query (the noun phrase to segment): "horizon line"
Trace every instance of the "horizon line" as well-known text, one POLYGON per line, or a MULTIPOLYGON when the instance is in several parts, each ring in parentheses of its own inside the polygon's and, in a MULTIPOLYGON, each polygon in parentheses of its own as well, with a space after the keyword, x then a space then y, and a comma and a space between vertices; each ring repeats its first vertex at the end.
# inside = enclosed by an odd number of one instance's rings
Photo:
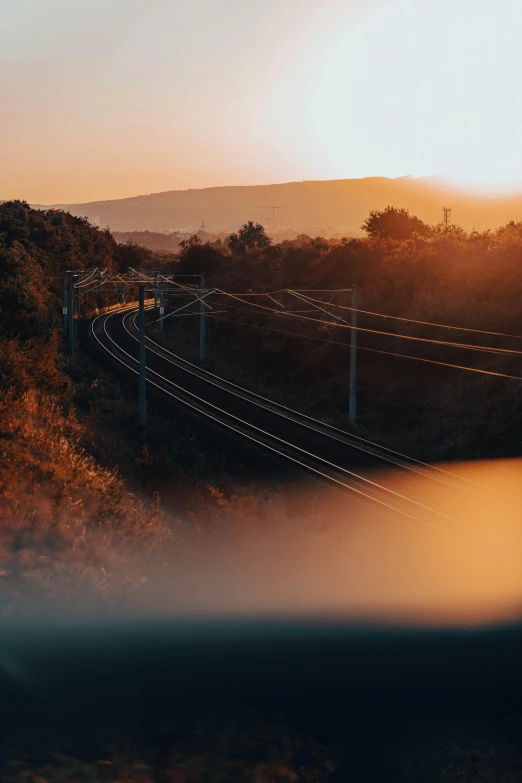
MULTIPOLYGON (((314 179, 292 180, 265 184, 211 185, 203 187, 177 188, 169 190, 140 193, 129 196, 110 198, 103 198, 86 201, 55 202, 50 204, 28 203, 33 208, 57 209, 65 207, 87 206, 95 204, 118 202, 176 193, 202 192, 212 190, 264 188, 280 187, 307 184, 321 184, 351 182, 362 182, 370 180, 384 180, 390 182, 397 182, 404 181, 415 182, 428 181, 442 188, 467 197, 480 199, 491 198, 512 198, 518 196, 522 197, 522 183, 510 186, 497 186, 487 185, 465 180, 452 180, 439 175, 403 175, 396 177, 389 177, 381 175, 371 175, 363 177, 349 177, 325 179, 314 179)), ((0 199, 0 203, 16 199, 0 199)))

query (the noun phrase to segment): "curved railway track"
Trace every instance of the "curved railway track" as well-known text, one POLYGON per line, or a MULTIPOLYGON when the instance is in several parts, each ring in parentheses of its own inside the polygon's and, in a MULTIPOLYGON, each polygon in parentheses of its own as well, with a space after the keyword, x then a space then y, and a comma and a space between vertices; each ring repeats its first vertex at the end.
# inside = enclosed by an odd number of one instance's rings
MULTIPOLYGON (((488 536, 488 532, 479 529, 435 507, 394 488, 394 483, 373 474, 372 469, 386 467, 396 474, 417 474, 419 482, 434 482, 444 485, 446 492, 483 491, 482 487, 441 468, 433 467, 326 424, 252 392, 204 370, 166 349, 147 336, 146 341, 147 384, 216 425, 290 463, 295 467, 378 506, 447 536, 454 537, 466 531, 488 536)), ((126 370, 138 375, 139 346, 135 304, 99 316, 90 323, 90 335, 100 349, 107 353, 126 370)))

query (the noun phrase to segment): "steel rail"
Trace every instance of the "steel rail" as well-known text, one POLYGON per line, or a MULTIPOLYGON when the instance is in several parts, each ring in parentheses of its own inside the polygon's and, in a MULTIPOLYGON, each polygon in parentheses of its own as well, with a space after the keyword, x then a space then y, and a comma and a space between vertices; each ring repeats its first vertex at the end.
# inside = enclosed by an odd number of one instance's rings
MULTIPOLYGON (((251 391, 198 366, 165 348, 146 335, 146 341, 160 349, 162 353, 153 350, 157 355, 181 369, 191 368, 191 373, 202 379, 205 375, 215 380, 215 385, 241 398, 317 433, 388 463, 434 481, 453 488, 464 489, 461 482, 490 493, 505 497, 503 494, 485 487, 477 482, 455 474, 448 470, 429 464, 333 426, 251 391), (433 475, 433 472, 458 482, 457 486, 453 483, 449 483, 438 475, 433 475), (177 361, 173 361, 162 354, 167 354, 177 361), (238 391, 231 391, 230 387, 238 391)), ((137 339, 125 325, 126 315, 123 325, 129 335, 137 339)), ((137 330, 135 313, 133 320, 133 327, 137 330)))
MULTIPOLYGON (((339 437, 339 435, 327 431, 328 425, 298 412, 288 407, 257 394, 197 366, 165 348, 146 335, 146 342, 155 346, 161 350, 149 349, 161 358, 179 368, 213 385, 261 408, 302 426, 311 431, 324 436, 401 468, 407 469, 425 477, 426 474, 416 470, 413 466, 383 454, 377 453, 370 448, 366 448, 350 441, 351 435, 342 431, 346 438, 339 437), (163 355, 168 354, 173 360, 163 355)), ((127 333, 137 342, 136 336, 126 325, 126 320, 133 312, 129 312, 125 317, 122 323, 127 333)), ((378 450, 381 447, 368 441, 367 444, 378 450)), ((136 319, 137 315, 134 313, 133 326, 137 331, 136 319)), ((436 477, 430 477, 434 480, 442 481, 436 477)))
MULTIPOLYGON (((318 462, 328 465, 341 472, 350 472, 265 431, 225 411, 192 393, 153 370, 148 369, 147 374, 153 374, 166 384, 182 394, 175 394, 163 385, 156 383, 147 376, 147 382, 172 398, 218 424, 296 465, 315 474, 376 504, 445 536, 455 539, 455 535, 382 500, 374 495, 369 494, 346 482, 276 447, 266 440, 275 441, 303 454, 318 462), (255 437, 241 427, 227 422, 220 417, 207 412, 204 407, 211 408, 250 430, 254 430, 266 439, 260 439, 255 437), (201 404, 193 404, 183 397, 189 397, 201 404)), ((107 330, 106 321, 118 314, 121 314, 121 310, 113 313, 105 313, 98 316, 91 322, 91 333, 100 347, 127 369, 139 376, 139 370, 126 362, 119 356, 108 348, 95 332, 95 323, 101 318, 105 319, 103 324, 104 334, 113 345, 116 351, 128 357, 133 364, 139 363, 110 337, 107 330)), ((392 493, 409 502, 416 503, 406 496, 392 493)), ((364 477, 353 474, 359 481, 367 481, 364 477)), ((375 484, 380 490, 394 492, 375 484)), ((436 514, 441 512, 425 507, 429 511, 436 514)), ((491 535, 482 531, 471 528, 475 532, 491 535)))
MULTIPOLYGON (((371 485, 379 491, 390 494, 417 507, 481 535, 497 538, 491 534, 452 516, 417 501, 412 498, 397 492, 370 479, 322 457, 318 454, 311 452, 260 428, 250 422, 246 422, 230 412, 226 411, 196 395, 153 370, 147 370, 167 383, 229 417, 273 440, 300 453, 317 462, 367 485, 371 485)), ((200 380, 247 402, 277 415, 281 415, 279 411, 275 411, 255 401, 249 400, 235 392, 229 390, 195 372, 179 366, 167 359, 158 352, 153 349, 152 350, 159 358, 176 366, 184 372, 196 377, 200 380)), ((132 339, 136 340, 135 336, 130 332, 126 324, 126 320, 133 315, 132 307, 122 316, 122 324, 126 332, 132 339)), ((105 322, 104 329, 108 339, 133 361, 137 361, 116 343, 110 336, 105 322)), ((303 426, 301 422, 297 421, 292 417, 283 416, 299 426, 303 426)), ((342 443, 350 448, 363 450, 348 443, 342 443)), ((326 434, 315 429, 315 435, 323 435, 326 434)), ((397 463, 395 466, 403 469, 408 467, 397 463)), ((364 449, 374 458, 379 456, 364 449)), ((314 429, 308 425, 304 425, 308 429, 314 429)), ((134 313, 134 325, 136 317, 134 313)), ((394 509, 399 513, 399 509, 394 509)))
MULTIPOLYGON (((245 390, 245 395, 224 387, 229 382, 218 383, 204 376, 208 375, 217 380, 224 381, 218 376, 213 375, 182 359, 180 363, 170 360, 159 352, 149 347, 148 350, 179 369, 242 400, 265 410, 313 432, 317 435, 325 436, 355 450, 360 451, 372 457, 389 463, 402 470, 407 470, 424 478, 436 481, 450 487, 456 488, 435 476, 424 473, 412 466, 393 459, 367 448, 351 443, 348 439, 344 439, 299 420, 298 416, 291 416, 276 409, 279 407, 289 412, 293 411, 277 404, 264 404, 254 399, 249 399, 249 396, 259 397, 245 390), (187 369, 183 364, 188 365, 194 369, 187 369)), ((397 496, 436 515, 440 516, 480 534, 496 538, 487 532, 440 511, 374 482, 367 478, 305 450, 294 444, 288 444, 297 449, 334 468, 363 482, 374 485, 381 490, 397 496)), ((137 342, 138 338, 128 329, 125 321, 133 315, 132 310, 123 316, 122 324, 128 335, 137 342)), ((146 342, 152 343, 163 351, 162 347, 146 336, 146 342)), ((137 331, 136 320, 136 312, 132 320, 134 327, 137 331)), ((270 435, 277 440, 288 443, 274 435, 270 435)), ((173 356, 175 355, 165 349, 165 352, 173 356)), ((229 384, 239 389, 243 389, 233 384, 229 384)), ((451 474, 454 478, 459 479, 455 474, 451 474)), ((259 398, 270 403, 266 398, 259 398)), ((460 485, 457 489, 464 489, 460 485)))

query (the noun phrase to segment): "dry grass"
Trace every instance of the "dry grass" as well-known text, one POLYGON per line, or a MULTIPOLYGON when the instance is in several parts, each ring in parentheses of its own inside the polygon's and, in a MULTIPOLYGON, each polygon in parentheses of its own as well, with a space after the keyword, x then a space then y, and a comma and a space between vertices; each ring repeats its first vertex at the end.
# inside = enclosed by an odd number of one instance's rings
POLYGON ((100 467, 79 443, 86 435, 71 406, 68 415, 51 401, 31 391, 17 400, 4 399, 0 405, 0 586, 0 610, 5 615, 57 599, 65 607, 80 587, 91 598, 125 593, 140 583, 141 575, 132 567, 132 552, 155 551, 173 540, 175 520, 167 520, 160 510, 158 498, 146 502, 128 489, 115 471, 100 467))
POLYGON ((32 390, 18 397, 4 396, 0 401, 0 617, 38 612, 42 607, 67 612, 125 611, 138 605, 143 588, 152 598, 157 578, 158 590, 166 574, 170 585, 176 558, 194 546, 206 548, 224 536, 232 542, 271 524, 284 524, 292 514, 292 499, 275 488, 262 488, 235 482, 223 475, 221 482, 207 478, 205 458, 198 462, 199 444, 176 432, 173 423, 160 422, 154 448, 126 436, 124 428, 117 425, 112 433, 107 422, 128 414, 126 399, 120 398, 109 375, 92 380, 87 410, 80 415, 71 402, 60 405, 32 390), (182 465, 184 451, 187 455, 188 469, 184 472, 182 465), (126 460, 124 477, 118 468, 126 460))

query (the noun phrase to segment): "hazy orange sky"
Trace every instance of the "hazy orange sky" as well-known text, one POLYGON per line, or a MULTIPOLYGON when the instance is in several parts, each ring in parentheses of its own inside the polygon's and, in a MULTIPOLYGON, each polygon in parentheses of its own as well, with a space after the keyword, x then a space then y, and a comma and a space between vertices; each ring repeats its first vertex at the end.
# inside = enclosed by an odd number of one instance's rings
POLYGON ((522 2, 516 0, 293 0, 0 0, 0 199, 23 198, 32 203, 62 203, 121 197, 181 188, 231 184, 257 184, 295 180, 372 176, 435 175, 470 183, 501 187, 522 186, 522 105, 517 94, 522 73, 522 2))

